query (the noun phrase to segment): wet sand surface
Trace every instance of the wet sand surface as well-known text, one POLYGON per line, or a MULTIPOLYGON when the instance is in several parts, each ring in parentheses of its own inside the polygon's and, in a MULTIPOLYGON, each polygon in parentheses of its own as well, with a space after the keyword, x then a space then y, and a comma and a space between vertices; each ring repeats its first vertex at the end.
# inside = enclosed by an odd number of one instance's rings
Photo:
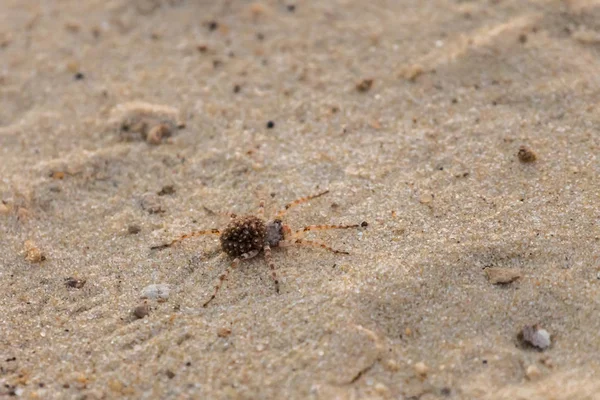
POLYGON ((0 7, 0 395, 45 399, 160 398, 252 399, 600 399, 600 383, 600 74, 600 4, 596 1, 363 1, 359 0, 289 1, 136 0, 43 2, 4 0, 0 7), (232 271, 215 300, 202 308, 230 260, 221 254, 216 236, 195 237, 163 250, 149 250, 193 230, 226 227, 226 213, 256 213, 262 199, 269 217, 291 200, 326 190, 330 193, 290 209, 283 220, 290 225, 369 223, 358 229, 309 232, 306 239, 318 239, 350 255, 299 246, 272 250, 281 291, 277 294, 262 254, 232 271), (550 347, 536 348, 518 336, 524 327, 528 337, 542 329, 550 335, 550 347))

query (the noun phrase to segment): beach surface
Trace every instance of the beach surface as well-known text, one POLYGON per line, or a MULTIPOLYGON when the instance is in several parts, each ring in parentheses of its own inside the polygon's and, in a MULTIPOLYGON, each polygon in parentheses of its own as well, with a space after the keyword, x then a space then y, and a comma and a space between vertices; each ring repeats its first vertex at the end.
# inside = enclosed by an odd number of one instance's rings
POLYGON ((351 0, 287 1, 131 0, 43 1, 3 0, 0 4, 0 398, 15 396, 31 399, 189 398, 204 399, 579 399, 600 399, 600 2, 591 0, 551 1, 351 0), (229 214, 257 214, 261 200, 270 219, 290 201, 329 190, 326 194, 289 209, 282 219, 294 230, 315 224, 362 224, 359 228, 306 232, 305 240, 321 240, 344 255, 316 247, 273 248, 273 256, 281 293, 277 294, 263 253, 232 270, 213 302, 203 307, 232 260, 222 253, 216 235, 194 237, 167 248, 150 250, 193 230, 226 228, 229 214))

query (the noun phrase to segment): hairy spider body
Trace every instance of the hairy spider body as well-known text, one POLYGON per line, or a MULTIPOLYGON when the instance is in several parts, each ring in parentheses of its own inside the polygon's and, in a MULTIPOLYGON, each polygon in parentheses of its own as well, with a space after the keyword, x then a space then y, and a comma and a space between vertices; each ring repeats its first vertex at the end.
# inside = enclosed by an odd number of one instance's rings
POLYGON ((233 258, 231 265, 219 276, 219 280, 210 299, 203 304, 204 308, 215 298, 223 282, 228 276, 230 269, 236 268, 242 260, 251 259, 263 251, 265 259, 271 271, 271 276, 275 284, 276 292, 279 293, 279 285, 271 252, 271 248, 289 246, 303 246, 318 247, 339 254, 350 254, 345 251, 336 250, 323 243, 302 238, 305 232, 313 230, 346 229, 362 226, 357 224, 347 225, 310 225, 293 232, 290 227, 284 224, 281 217, 292 207, 328 193, 328 190, 316 195, 304 197, 287 204, 284 209, 278 212, 273 220, 265 221, 264 216, 264 202, 261 202, 256 216, 252 215, 238 216, 230 214, 230 221, 223 231, 216 229, 202 230, 185 234, 167 244, 151 247, 151 249, 163 249, 188 238, 211 234, 219 236, 222 251, 233 258))
POLYGON ((221 249, 230 256, 235 258, 254 251, 260 252, 264 247, 267 231, 265 222, 260 218, 253 216, 245 216, 232 219, 220 236, 221 249))

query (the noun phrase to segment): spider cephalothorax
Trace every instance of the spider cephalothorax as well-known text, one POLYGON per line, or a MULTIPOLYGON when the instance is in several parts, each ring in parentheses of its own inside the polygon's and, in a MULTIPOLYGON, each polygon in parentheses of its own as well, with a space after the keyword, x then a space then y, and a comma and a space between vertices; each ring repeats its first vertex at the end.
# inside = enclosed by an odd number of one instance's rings
POLYGON ((290 228, 286 225, 283 224, 282 220, 278 219, 274 219, 266 224, 266 235, 265 239, 268 244, 272 247, 278 247, 281 241, 285 240, 285 232, 290 232, 290 228))
POLYGON ((344 251, 336 250, 321 242, 303 239, 305 232, 313 230, 343 229, 360 227, 358 224, 346 225, 310 225, 294 232, 280 218, 292 207, 328 193, 328 190, 316 195, 304 197, 288 204, 280 211, 276 215, 275 219, 264 222, 264 202, 261 202, 257 216, 249 215, 239 217, 234 214, 229 214, 231 220, 222 232, 217 229, 202 230, 183 235, 167 244, 152 247, 152 249, 162 249, 188 238, 203 235, 212 234, 219 235, 222 251, 234 259, 230 267, 221 274, 210 299, 204 303, 205 308, 214 299, 231 268, 236 268, 241 260, 253 258, 263 251, 266 260, 271 272, 271 276, 275 284, 277 293, 279 290, 279 282, 276 275, 275 268, 271 253, 271 248, 293 245, 319 247, 338 254, 349 254, 344 251))

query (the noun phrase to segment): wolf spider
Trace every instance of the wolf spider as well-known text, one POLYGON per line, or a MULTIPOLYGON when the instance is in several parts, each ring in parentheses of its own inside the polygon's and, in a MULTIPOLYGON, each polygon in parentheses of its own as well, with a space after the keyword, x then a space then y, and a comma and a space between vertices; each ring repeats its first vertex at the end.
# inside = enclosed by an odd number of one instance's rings
POLYGON ((219 236, 222 251, 233 258, 232 262, 219 277, 212 296, 202 306, 206 307, 215 298, 231 269, 236 269, 242 260, 248 260, 253 258, 263 251, 265 259, 271 271, 271 276, 275 284, 276 292, 279 293, 279 282, 276 274, 275 265, 272 258, 271 249, 275 247, 299 246, 318 247, 339 254, 350 254, 345 251, 337 250, 319 241, 309 240, 303 238, 305 232, 319 230, 356 228, 360 226, 366 226, 367 223, 346 225, 310 225, 298 230, 294 231, 287 225, 283 223, 282 218, 288 210, 293 207, 324 195, 330 191, 326 190, 320 193, 298 199, 287 204, 275 216, 272 220, 266 221, 264 214, 264 201, 260 202, 257 214, 240 216, 229 214, 230 222, 222 231, 218 229, 212 229, 196 231, 182 235, 166 244, 151 247, 151 249, 163 249, 189 238, 205 235, 215 235, 219 236))

